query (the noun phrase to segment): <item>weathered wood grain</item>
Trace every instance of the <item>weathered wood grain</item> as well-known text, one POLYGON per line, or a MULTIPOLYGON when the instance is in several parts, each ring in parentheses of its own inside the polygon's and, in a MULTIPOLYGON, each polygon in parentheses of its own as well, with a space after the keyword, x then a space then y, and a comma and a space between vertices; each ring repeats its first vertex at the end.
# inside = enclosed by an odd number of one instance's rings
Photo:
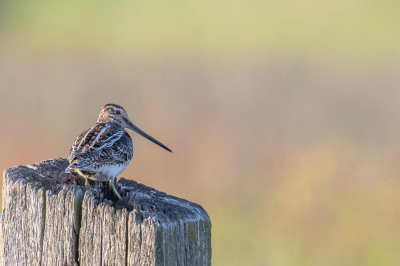
POLYGON ((48 190, 46 193, 46 214, 42 258, 42 266, 56 266, 73 265, 77 258, 78 252, 77 254, 78 235, 80 224, 80 213, 78 205, 83 200, 83 191, 78 187, 64 185, 58 193, 54 193, 48 190))
POLYGON ((0 239, 0 257, 3 265, 81 265, 183 265, 192 266, 211 265, 211 222, 209 217, 201 206, 175 197, 126 179, 119 180, 117 188, 123 198, 119 201, 115 200, 107 185, 100 182, 92 183, 92 189, 84 193, 83 185, 84 181, 79 175, 63 173, 68 164, 66 159, 54 159, 27 166, 21 166, 4 171, 3 190, 3 214, 1 218, 0 239))
POLYGON ((45 214, 45 191, 42 185, 35 180, 35 172, 27 167, 19 167, 13 171, 9 170, 4 171, 3 190, 3 212, 2 221, 3 243, 2 249, 3 253, 3 265, 41 265, 42 246, 45 214))
POLYGON ((81 266, 88 265, 185 265, 196 266, 211 265, 211 222, 207 214, 201 206, 166 194, 132 181, 122 179, 118 182, 120 193, 124 198, 116 204, 112 201, 105 199, 102 192, 95 189, 86 193, 83 203, 82 224, 80 235, 80 246, 79 255, 81 266))
POLYGON ((78 181, 82 182, 78 176, 66 174, 59 170, 68 165, 65 159, 54 159, 26 166, 21 166, 5 170, 3 174, 3 214, 1 226, 3 235, 3 244, 0 248, 3 255, 2 265, 65 265, 69 262, 73 264, 77 256, 76 248, 75 219, 75 206, 79 205, 79 198, 84 196, 79 186, 74 186, 78 181), (62 185, 68 183, 72 185, 62 185))
POLYGON ((127 216, 128 214, 126 209, 119 210, 111 207, 107 201, 99 203, 92 192, 88 191, 85 195, 83 203, 82 221, 82 225, 80 233, 79 260, 82 265, 126 265, 127 220, 127 216))
MULTIPOLYGON (((1 226, 2 218, 2 214, 0 214, 0 247, 3 247, 4 245, 3 231, 1 226)), ((3 248, 0 248, 0 265, 3 265, 4 257, 4 252, 3 248)))
POLYGON ((176 197, 171 196, 164 193, 129 180, 121 179, 118 183, 124 188, 126 195, 122 202, 127 208, 132 210, 129 215, 128 220, 128 265, 211 265, 211 222, 208 215, 201 206, 176 197))

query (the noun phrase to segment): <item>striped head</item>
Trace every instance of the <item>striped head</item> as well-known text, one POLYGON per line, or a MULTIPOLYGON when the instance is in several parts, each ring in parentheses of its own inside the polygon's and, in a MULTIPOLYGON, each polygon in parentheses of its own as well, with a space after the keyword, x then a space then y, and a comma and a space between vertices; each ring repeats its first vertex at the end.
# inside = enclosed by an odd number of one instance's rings
POLYGON ((97 123, 115 123, 125 128, 128 128, 144 137, 160 146, 168 151, 172 152, 171 150, 161 143, 141 130, 132 123, 123 107, 120 106, 115 104, 106 104, 106 105, 102 107, 97 123))
POLYGON ((127 113, 124 108, 118 105, 114 104, 105 104, 107 105, 103 106, 100 112, 99 117, 97 121, 97 123, 115 123, 125 128, 129 128, 131 123, 127 113))

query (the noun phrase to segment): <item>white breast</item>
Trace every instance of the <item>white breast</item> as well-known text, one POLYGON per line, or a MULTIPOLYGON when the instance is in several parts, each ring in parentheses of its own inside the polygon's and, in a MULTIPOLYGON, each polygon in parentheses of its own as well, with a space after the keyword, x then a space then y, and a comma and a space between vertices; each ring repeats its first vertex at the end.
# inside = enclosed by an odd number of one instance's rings
POLYGON ((96 169, 96 173, 97 172, 94 176, 89 179, 92 179, 98 181, 108 181, 112 178, 110 177, 116 177, 126 169, 128 165, 128 163, 124 164, 111 165, 106 165, 99 167, 101 168, 96 169))

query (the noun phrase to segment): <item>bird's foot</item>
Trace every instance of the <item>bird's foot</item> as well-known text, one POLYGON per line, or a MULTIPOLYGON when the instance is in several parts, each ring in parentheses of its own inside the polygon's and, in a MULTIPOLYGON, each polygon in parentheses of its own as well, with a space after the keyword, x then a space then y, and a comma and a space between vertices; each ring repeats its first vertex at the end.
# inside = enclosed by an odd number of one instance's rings
POLYGON ((85 178, 85 189, 86 191, 90 190, 90 186, 87 178, 85 178))
POLYGON ((121 199, 121 197, 117 190, 116 190, 114 182, 114 178, 113 177, 110 181, 110 187, 114 193, 118 198, 120 201, 121 199))

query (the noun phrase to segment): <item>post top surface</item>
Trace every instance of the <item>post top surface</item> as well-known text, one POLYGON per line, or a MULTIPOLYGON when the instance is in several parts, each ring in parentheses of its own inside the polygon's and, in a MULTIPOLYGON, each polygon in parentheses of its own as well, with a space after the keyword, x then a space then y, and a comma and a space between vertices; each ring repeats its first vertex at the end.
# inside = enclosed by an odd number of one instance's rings
MULTIPOLYGON (((130 212, 136 210, 156 214, 168 220, 179 220, 185 218, 196 220, 199 219, 210 219, 208 215, 201 206, 183 199, 166 194, 155 189, 125 178, 120 178, 115 186, 123 198, 119 201, 114 198, 108 186, 107 182, 92 182, 91 189, 85 193, 85 199, 90 198, 97 205, 103 205, 112 207, 116 209, 126 209, 130 212)), ((53 195, 62 189, 65 185, 72 186, 79 186, 83 191, 84 178, 75 173, 65 173, 65 169, 68 165, 68 159, 56 158, 24 166, 18 166, 4 170, 4 185, 20 182, 23 184, 29 184, 39 189, 50 190, 53 195)))

